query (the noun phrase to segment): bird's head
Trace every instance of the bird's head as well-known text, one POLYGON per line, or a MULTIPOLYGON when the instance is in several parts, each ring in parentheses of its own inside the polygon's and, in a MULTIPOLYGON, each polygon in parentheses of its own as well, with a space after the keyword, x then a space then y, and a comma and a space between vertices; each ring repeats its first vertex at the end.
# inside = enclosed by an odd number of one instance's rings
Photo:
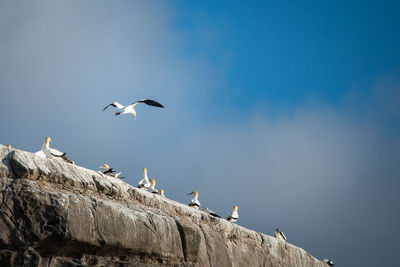
POLYGON ((238 206, 236 205, 233 207, 233 211, 236 212, 237 212, 238 206))
POLYGON ((48 144, 50 144, 48 143, 52 141, 50 137, 46 137, 45 139, 45 143, 48 144))
POLYGON ((186 195, 191 195, 198 196, 198 191, 193 191, 189 193, 186 195))
POLYGON ((159 191, 162 196, 164 193, 164 189, 160 189, 159 191))
POLYGON ((150 179, 151 187, 154 187, 156 183, 156 181, 154 179, 150 179))
POLYGON ((101 166, 99 167, 105 169, 109 169, 110 168, 108 164, 104 163, 106 164, 104 164, 101 166))
POLYGON ((144 168, 141 170, 143 171, 143 175, 146 176, 147 176, 147 170, 148 169, 144 168))

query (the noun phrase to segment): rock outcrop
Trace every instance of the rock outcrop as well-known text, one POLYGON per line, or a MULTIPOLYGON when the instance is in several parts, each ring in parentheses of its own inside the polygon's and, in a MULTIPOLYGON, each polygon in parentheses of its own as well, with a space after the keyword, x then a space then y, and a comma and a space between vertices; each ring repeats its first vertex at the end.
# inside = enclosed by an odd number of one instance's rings
POLYGON ((168 266, 292 266, 326 267, 327 265, 313 257, 302 249, 277 239, 210 216, 203 212, 195 210, 183 204, 137 189, 120 180, 77 166, 65 163, 57 159, 43 159, 30 153, 0 145, 0 266, 168 266))

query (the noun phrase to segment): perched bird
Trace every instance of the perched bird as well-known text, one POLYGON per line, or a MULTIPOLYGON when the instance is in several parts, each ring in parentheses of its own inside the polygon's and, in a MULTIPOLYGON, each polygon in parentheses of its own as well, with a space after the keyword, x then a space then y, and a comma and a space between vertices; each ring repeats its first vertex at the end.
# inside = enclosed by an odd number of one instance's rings
POLYGON ((164 189, 160 189, 158 193, 160 195, 164 197, 165 197, 164 193, 164 189))
POLYGON ((327 265, 331 266, 334 266, 333 260, 329 259, 325 259, 323 260, 327 265))
POLYGON ((159 193, 157 189, 155 189, 155 187, 156 181, 154 179, 150 179, 150 183, 151 185, 149 189, 147 190, 152 193, 157 194, 159 193))
POLYGON ((35 155, 42 156, 40 157, 54 158, 52 157, 60 158, 66 162, 69 163, 74 164, 74 162, 69 159, 66 155, 66 153, 53 148, 50 148, 49 143, 52 141, 50 137, 46 137, 45 140, 45 141, 42 145, 41 151, 36 152, 35 155))
POLYGON ((198 200, 198 191, 191 191, 193 192, 186 194, 188 195, 192 195, 194 196, 190 203, 188 204, 191 208, 192 207, 196 209, 199 209, 200 205, 200 202, 198 200))
POLYGON ((238 207, 236 204, 233 208, 233 209, 231 213, 226 219, 230 222, 236 222, 239 216, 237 211, 238 207))
POLYGON ((274 237, 283 241, 286 241, 286 237, 283 232, 282 232, 277 228, 276 228, 274 236, 276 236, 274 237))
POLYGON ((8 144, 6 145, 7 149, 11 149, 12 148, 10 144, 8 144))
POLYGON ((149 188, 150 188, 151 184, 147 175, 147 169, 145 168, 143 168, 143 177, 144 177, 143 179, 139 181, 138 186, 138 188, 142 188, 146 190, 149 188))
POLYGON ((115 172, 114 168, 112 168, 107 164, 106 163, 101 166, 98 168, 104 169, 100 172, 102 173, 109 176, 113 176, 111 177, 122 179, 127 177, 122 177, 120 176, 121 172, 115 173, 115 172))
POLYGON ((106 164, 104 164, 98 168, 103 169, 101 172, 104 174, 108 175, 113 176, 114 172, 115 172, 114 168, 110 168, 110 166, 109 165, 105 163, 106 164))
POLYGON ((119 173, 114 173, 112 176, 115 178, 123 179, 127 177, 124 177, 120 176, 121 172, 117 172, 119 173))
POLYGON ((207 207, 203 209, 202 210, 202 211, 214 217, 221 218, 220 216, 213 211, 209 209, 207 207))
POLYGON ((144 99, 135 102, 130 105, 126 106, 126 107, 122 105, 117 102, 114 102, 106 106, 103 110, 103 111, 107 109, 109 106, 113 106, 119 109, 120 110, 115 113, 116 116, 122 114, 132 114, 135 120, 136 116, 136 112, 134 108, 137 104, 142 103, 152 106, 159 107, 159 108, 163 108, 165 107, 161 104, 153 100, 148 99, 144 99))

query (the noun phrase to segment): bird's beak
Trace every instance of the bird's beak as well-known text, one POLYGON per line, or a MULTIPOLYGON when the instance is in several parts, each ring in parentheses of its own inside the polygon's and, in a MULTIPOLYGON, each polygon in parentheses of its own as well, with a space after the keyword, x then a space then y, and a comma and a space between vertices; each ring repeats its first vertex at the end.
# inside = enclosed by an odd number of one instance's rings
POLYGON ((194 193, 192 192, 191 192, 186 195, 192 195, 194 193))

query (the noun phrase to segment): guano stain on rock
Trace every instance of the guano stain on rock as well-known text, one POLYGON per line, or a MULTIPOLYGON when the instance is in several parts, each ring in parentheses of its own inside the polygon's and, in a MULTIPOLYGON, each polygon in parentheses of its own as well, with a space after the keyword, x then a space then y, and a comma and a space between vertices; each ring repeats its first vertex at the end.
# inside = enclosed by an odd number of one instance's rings
POLYGON ((57 159, 45 159, 37 157, 31 153, 0 145, 0 266, 37 266, 44 267, 67 266, 211 266, 219 267, 230 266, 255 266, 326 267, 327 265, 313 257, 302 249, 269 236, 249 230, 221 219, 216 219, 204 213, 169 199, 137 189, 120 180, 77 166, 65 163, 57 159))

